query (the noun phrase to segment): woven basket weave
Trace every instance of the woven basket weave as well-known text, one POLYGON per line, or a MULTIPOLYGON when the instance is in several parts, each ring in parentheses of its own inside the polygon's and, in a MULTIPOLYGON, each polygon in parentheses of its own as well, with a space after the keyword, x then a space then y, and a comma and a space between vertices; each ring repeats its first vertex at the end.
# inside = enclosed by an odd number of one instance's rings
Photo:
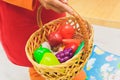
POLYGON ((91 54, 93 43, 93 33, 94 35, 93 29, 89 24, 88 22, 83 20, 76 11, 75 12, 74 10, 75 14, 69 17, 58 18, 58 19, 51 21, 43 25, 42 24, 41 19, 39 17, 41 14, 40 15, 41 9, 41 7, 38 8, 38 16, 37 15, 38 19, 38 23, 40 28, 32 34, 28 40, 26 45, 25 48, 27 56, 29 60, 33 65, 36 71, 41 75, 47 79, 45 80, 72 80, 77 73, 79 73, 82 68, 83 68, 86 63, 88 59, 91 54), (33 58, 33 53, 35 49, 39 47, 42 42, 47 41, 47 37, 51 32, 56 31, 61 24, 66 24, 66 23, 71 25, 73 26, 75 30, 75 34, 79 34, 82 35, 83 39, 85 43, 85 45, 83 49, 79 52, 80 53, 74 56, 70 59, 65 62, 60 64, 61 65, 52 66, 48 66, 36 63, 33 58))

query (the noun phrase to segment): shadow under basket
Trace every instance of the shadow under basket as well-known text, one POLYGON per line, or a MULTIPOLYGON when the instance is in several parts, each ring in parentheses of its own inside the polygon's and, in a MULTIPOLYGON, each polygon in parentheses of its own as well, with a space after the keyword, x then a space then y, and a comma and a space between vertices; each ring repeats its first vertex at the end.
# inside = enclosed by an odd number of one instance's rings
POLYGON ((72 80, 75 76, 76 74, 80 72, 86 63, 90 56, 92 51, 93 43, 93 39, 94 35, 93 28, 88 22, 84 20, 79 16, 68 16, 70 17, 65 17, 56 19, 47 23, 42 26, 38 25, 41 27, 39 29, 32 34, 28 40, 26 45, 25 48, 26 53, 29 60, 32 64, 37 72, 44 77, 45 77, 46 80, 72 80), (84 47, 78 54, 74 56, 70 59, 65 62, 58 65, 52 66, 48 66, 36 63, 33 58, 33 54, 34 50, 40 46, 40 44, 46 41, 48 41, 47 38, 48 35, 52 32, 56 31, 59 27, 59 26, 63 24, 69 24, 73 26, 75 30, 75 34, 79 34, 82 35, 83 39, 85 43, 84 47))

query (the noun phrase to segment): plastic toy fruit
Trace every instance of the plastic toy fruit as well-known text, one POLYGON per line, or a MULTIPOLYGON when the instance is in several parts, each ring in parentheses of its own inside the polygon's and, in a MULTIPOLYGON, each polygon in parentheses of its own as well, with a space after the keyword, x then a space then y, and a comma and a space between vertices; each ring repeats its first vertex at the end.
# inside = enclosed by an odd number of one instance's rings
POLYGON ((60 64, 60 63, 55 55, 51 53, 47 52, 48 53, 45 53, 40 63, 41 64, 48 65, 46 66, 51 66, 60 64))
POLYGON ((70 24, 66 24, 60 27, 63 27, 59 29, 61 29, 60 32, 63 38, 65 39, 69 39, 73 37, 75 31, 73 27, 73 26, 70 25, 70 24))
POLYGON ((53 32, 49 34, 51 35, 48 36, 48 41, 51 46, 54 47, 60 44, 61 42, 62 44, 62 36, 57 32, 53 32))
POLYGON ((61 63, 62 63, 68 60, 73 56, 72 49, 73 48, 66 48, 68 49, 64 49, 64 50, 57 53, 56 56, 61 63))
POLYGON ((74 43, 70 43, 66 45, 65 48, 65 49, 70 48, 72 49, 72 53, 73 53, 77 50, 78 46, 78 44, 74 43))
POLYGON ((40 47, 35 50, 33 55, 34 59, 37 63, 41 63, 40 62, 43 56, 46 52, 51 52, 49 49, 41 47, 43 46, 41 45, 40 47))

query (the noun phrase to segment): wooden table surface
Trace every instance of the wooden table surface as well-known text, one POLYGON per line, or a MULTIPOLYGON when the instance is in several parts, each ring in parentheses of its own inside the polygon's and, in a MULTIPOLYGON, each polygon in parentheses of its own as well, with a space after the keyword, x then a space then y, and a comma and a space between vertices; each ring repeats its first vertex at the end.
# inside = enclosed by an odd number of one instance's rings
POLYGON ((89 22, 93 24, 95 24, 105 26, 117 28, 120 28, 120 0, 69 0, 69 4, 85 19, 89 22))

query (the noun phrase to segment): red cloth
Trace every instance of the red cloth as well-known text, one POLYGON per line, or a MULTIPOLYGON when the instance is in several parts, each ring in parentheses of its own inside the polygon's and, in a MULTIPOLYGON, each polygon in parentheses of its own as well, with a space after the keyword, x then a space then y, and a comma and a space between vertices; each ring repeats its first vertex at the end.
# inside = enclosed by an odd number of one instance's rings
MULTIPOLYGON (((4 49, 7 55, 11 62, 12 62, 17 65, 24 66, 28 66, 28 67, 32 66, 30 62, 28 60, 26 56, 25 50, 25 46, 26 42, 31 34, 38 29, 36 18, 36 16, 37 6, 34 11, 32 11, 15 6, 4 2, 0 0, 0 38, 4 49)), ((43 23, 47 23, 47 22, 57 18, 60 17, 61 17, 65 16, 64 12, 63 14, 58 14, 50 10, 47 10, 43 9, 42 12, 42 19, 43 23)), ((36 6, 40 5, 39 4, 38 0, 36 6)))

